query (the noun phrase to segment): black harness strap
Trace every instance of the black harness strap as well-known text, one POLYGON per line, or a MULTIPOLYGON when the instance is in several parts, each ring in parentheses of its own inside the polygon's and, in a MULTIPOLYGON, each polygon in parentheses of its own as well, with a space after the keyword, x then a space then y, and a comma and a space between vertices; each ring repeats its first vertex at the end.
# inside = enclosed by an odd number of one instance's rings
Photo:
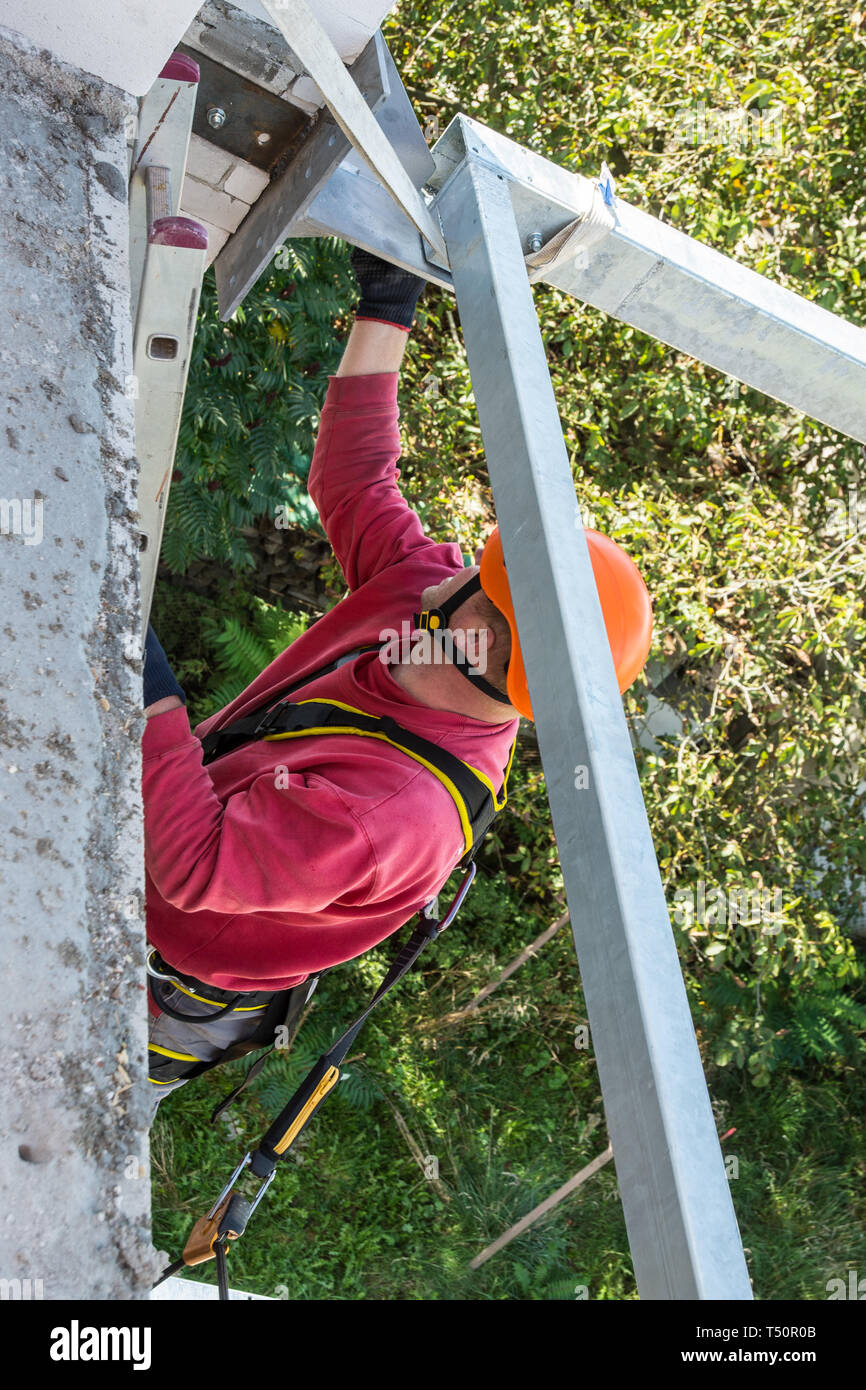
POLYGON ((497 802, 490 783, 463 761, 440 746, 404 728, 388 716, 376 716, 327 700, 311 700, 295 703, 283 699, 263 713, 258 711, 206 736, 203 742, 205 764, 249 742, 261 739, 272 741, 322 733, 340 733, 379 738, 397 747, 428 768, 449 790, 461 815, 464 832, 464 858, 472 857, 502 804, 497 802))
MULTIPOLYGON (((201 739, 205 765, 217 758, 258 737, 257 728, 262 716, 271 706, 262 707, 220 730, 213 731, 201 739)), ((383 649, 381 643, 363 645, 343 655, 327 665, 305 676, 284 691, 281 700, 286 700, 293 694, 362 655, 383 649)))
MULTIPOLYGON (((445 635, 449 630, 449 618, 466 600, 482 589, 480 574, 476 574, 439 607, 420 611, 414 614, 414 622, 417 629, 430 632, 441 645, 445 645, 445 635)), ((498 703, 510 705, 510 697, 485 679, 479 668, 470 662, 466 653, 461 651, 452 643, 447 653, 451 664, 478 689, 498 703)))
POLYGON ((441 781, 455 789, 464 804, 469 827, 464 823, 467 855, 474 853, 493 821, 497 807, 489 784, 463 761, 440 746, 404 728, 388 716, 375 716, 327 701, 305 701, 297 704, 283 702, 269 712, 260 723, 258 737, 273 740, 322 732, 337 732, 378 737, 397 747, 425 766, 441 781))

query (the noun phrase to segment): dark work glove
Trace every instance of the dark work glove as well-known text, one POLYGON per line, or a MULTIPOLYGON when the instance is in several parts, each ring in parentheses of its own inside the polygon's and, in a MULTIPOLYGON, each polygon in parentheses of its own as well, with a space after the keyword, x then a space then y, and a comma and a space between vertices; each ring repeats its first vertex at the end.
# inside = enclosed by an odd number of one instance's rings
POLYGON ((186 704, 185 693, 172 672, 165 653, 150 623, 146 635, 143 670, 143 704, 145 708, 159 700, 171 696, 177 696, 186 704))
POLYGON ((361 292, 361 300, 356 310, 356 318, 378 320, 409 330, 412 325, 417 301, 426 284, 425 280, 356 247, 352 252, 351 261, 361 292))

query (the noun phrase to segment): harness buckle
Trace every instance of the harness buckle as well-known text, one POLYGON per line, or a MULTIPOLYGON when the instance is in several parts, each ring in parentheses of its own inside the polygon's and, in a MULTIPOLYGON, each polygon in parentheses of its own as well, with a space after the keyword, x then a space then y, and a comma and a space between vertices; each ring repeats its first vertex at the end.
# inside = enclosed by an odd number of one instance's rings
POLYGON ((287 700, 281 700, 268 711, 264 715, 254 731, 253 737, 256 738, 273 727, 287 706, 291 702, 287 700))
POLYGON ((442 608, 432 608, 413 615, 415 629, 421 631, 444 631, 447 627, 447 617, 442 608))
POLYGON ((460 909, 477 872, 477 865, 471 860, 467 867, 456 894, 444 917, 438 918, 438 897, 422 911, 421 915, 426 924, 426 934, 429 940, 434 940, 452 924, 460 909))
POLYGON ((146 957, 145 966, 146 974, 155 979, 166 982, 177 988, 184 989, 185 987, 177 977, 171 974, 165 973, 157 968, 153 961, 158 960, 161 965, 166 964, 158 954, 159 953, 153 948, 146 957))
MULTIPOLYGON (((215 1203, 208 1214, 207 1220, 213 1219, 224 1202, 225 1198, 231 1193, 235 1183, 243 1172, 251 1163, 251 1151, 248 1151, 235 1169, 225 1185, 215 1203)), ((251 1206, 250 1215, 254 1211, 269 1184, 271 1177, 264 1181, 251 1206)))
MULTIPOLYGON (((231 1193, 229 1190, 221 1202, 213 1209, 212 1213, 199 1219, 195 1224, 184 1248, 182 1259, 184 1264, 189 1267, 206 1262, 215 1258, 214 1246, 220 1234, 219 1228, 231 1202, 231 1193)), ((232 1238, 230 1233, 226 1238, 232 1238)))

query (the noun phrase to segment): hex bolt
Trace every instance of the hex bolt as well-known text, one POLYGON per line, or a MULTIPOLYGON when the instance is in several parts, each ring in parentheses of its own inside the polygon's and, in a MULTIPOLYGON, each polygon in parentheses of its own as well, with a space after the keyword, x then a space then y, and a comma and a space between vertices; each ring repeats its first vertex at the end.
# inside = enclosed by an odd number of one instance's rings
POLYGON ((227 117, 225 110, 217 106, 212 106, 207 109, 207 120, 210 126, 215 129, 219 129, 226 123, 227 117))
POLYGON ((541 250, 543 243, 543 239, 541 233, 536 231, 529 235, 527 243, 528 252, 531 254, 536 253, 541 250))

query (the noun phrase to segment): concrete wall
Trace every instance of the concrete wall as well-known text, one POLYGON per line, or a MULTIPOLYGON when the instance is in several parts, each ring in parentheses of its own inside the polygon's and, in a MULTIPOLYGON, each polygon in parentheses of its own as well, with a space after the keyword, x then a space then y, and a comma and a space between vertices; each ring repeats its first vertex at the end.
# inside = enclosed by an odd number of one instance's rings
POLYGON ((123 92, 58 63, 8 30, 0 29, 0 183, 3 201, 0 277, 0 363, 5 417, 0 435, 0 889, 3 905, 3 1103, 0 1109, 0 1280, 41 1280, 44 1297, 123 1299, 144 1295, 155 1263, 149 1240, 148 1113, 142 907, 143 858, 140 789, 141 698, 133 407, 124 389, 131 370, 125 120, 135 105, 123 92))
POLYGON ((148 91, 198 8, 202 0, 112 0, 0 0, 0 23, 51 52, 56 58, 141 97, 148 91))
MULTIPOLYGON (((307 0, 309 7, 319 20, 346 63, 351 63, 361 52, 372 35, 380 26, 385 16, 395 5, 395 0, 307 0)), ((236 0, 237 7, 273 26, 273 19, 260 0, 236 0)))
MULTIPOLYGON (((141 97, 149 90, 168 57, 199 10, 203 0, 95 0, 0 0, 0 25, 24 35, 57 58, 141 97)), ((393 5, 393 0, 307 0, 347 63, 354 60, 393 5)), ((273 27, 272 18, 258 0, 239 0, 238 8, 273 27)), ((321 97, 306 77, 306 99, 318 105, 321 97)))

